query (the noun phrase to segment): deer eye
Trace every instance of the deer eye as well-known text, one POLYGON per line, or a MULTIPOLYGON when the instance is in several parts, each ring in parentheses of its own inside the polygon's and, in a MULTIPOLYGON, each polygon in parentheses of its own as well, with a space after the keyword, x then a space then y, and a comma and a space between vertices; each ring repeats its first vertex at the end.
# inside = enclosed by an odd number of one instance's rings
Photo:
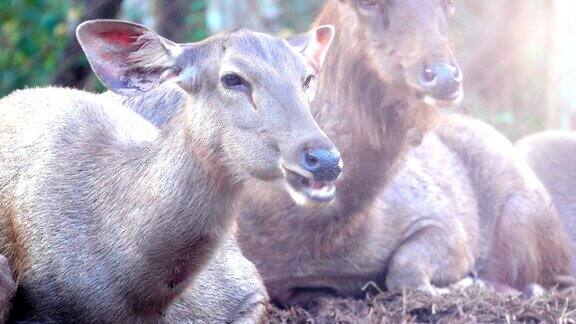
POLYGON ((303 84, 303 89, 305 90, 309 89, 312 84, 316 79, 316 76, 314 75, 311 75, 307 76, 303 84))
POLYGON ((247 86, 247 84, 241 77, 236 74, 232 73, 228 74, 225 74, 225 75, 221 77, 221 83, 227 88, 231 89, 235 89, 242 86, 247 86))

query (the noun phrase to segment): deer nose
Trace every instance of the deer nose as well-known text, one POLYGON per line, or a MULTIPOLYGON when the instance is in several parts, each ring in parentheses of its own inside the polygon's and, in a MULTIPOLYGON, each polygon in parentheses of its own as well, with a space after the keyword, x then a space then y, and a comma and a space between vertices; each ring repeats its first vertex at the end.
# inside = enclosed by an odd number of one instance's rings
POLYGON ((312 174, 315 180, 320 181, 335 181, 341 174, 343 165, 339 151, 334 148, 329 149, 325 148, 318 148, 316 149, 304 149, 300 155, 300 164, 304 169, 312 174))
POLYGON ((421 73, 419 77, 420 83, 425 91, 434 98, 442 100, 450 100, 455 98, 461 90, 463 77, 459 68, 456 64, 444 62, 427 65, 421 73))

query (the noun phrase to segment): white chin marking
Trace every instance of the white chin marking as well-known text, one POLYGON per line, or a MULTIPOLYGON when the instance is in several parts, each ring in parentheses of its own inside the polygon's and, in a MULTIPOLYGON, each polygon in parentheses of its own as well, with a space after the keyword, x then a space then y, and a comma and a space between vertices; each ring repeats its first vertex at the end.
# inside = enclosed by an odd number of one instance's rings
POLYGON ((336 191, 336 185, 331 183, 326 185, 319 189, 306 188, 302 190, 297 190, 290 185, 289 183, 285 182, 285 187, 287 191, 295 203, 301 206, 309 206, 331 202, 334 199, 336 191))
POLYGON ((462 102, 464 95, 464 94, 463 90, 460 90, 455 98, 456 99, 448 100, 440 100, 432 97, 428 95, 425 95, 423 100, 426 104, 434 107, 443 108, 448 108, 453 107, 458 105, 462 102))
POLYGON ((309 198, 301 192, 294 189, 290 184, 286 183, 285 182, 285 186, 287 191, 295 203, 299 205, 300 206, 306 206, 309 202, 309 198))
POLYGON ((325 201, 329 200, 333 198, 336 190, 336 186, 332 184, 326 184, 320 189, 313 189, 311 188, 307 189, 308 192, 310 196, 311 197, 318 200, 325 201))

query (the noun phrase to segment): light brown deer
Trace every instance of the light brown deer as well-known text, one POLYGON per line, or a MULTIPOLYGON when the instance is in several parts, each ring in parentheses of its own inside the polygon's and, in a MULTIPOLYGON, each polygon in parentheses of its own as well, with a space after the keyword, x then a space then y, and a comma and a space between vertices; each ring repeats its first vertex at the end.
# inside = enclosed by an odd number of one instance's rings
POLYGON ((262 183, 243 193, 244 203, 240 210, 238 239, 245 256, 256 264, 272 298, 283 304, 304 304, 315 295, 329 293, 346 296, 358 295, 365 284, 371 280, 388 289, 407 287, 420 289, 433 293, 472 274, 477 274, 498 288, 522 289, 533 282, 549 287, 569 271, 570 256, 565 235, 546 191, 523 161, 516 156, 512 144, 495 130, 483 123, 455 115, 445 115, 434 108, 458 104, 463 97, 462 74, 453 55, 449 38, 449 18, 454 12, 455 1, 439 0, 327 0, 315 24, 333 24, 338 32, 320 74, 312 110, 318 122, 340 149, 347 167, 333 200, 323 204, 303 190, 304 203, 296 205, 282 187, 262 183))
MULTIPOLYGON (((552 197, 553 202, 567 231, 571 241, 572 252, 576 251, 576 132, 564 131, 549 131, 528 136, 522 139, 518 142, 516 147, 549 191, 552 197)), ((576 273, 576 261, 572 266, 573 273, 576 273)))
POLYGON ((161 127, 111 98, 76 90, 56 88, 18 90, 0 101, 0 251, 9 259, 18 288, 13 320, 85 322, 162 321, 164 317, 200 321, 254 319, 262 310, 263 293, 258 285, 246 286, 247 292, 231 286, 228 296, 225 289, 212 296, 202 288, 227 286, 226 280, 259 280, 247 261, 242 259, 233 241, 221 242, 229 233, 234 199, 246 182, 275 181, 289 183, 296 174, 312 183, 333 184, 340 174, 342 165, 337 151, 312 118, 306 98, 310 83, 332 39, 333 29, 328 26, 316 28, 299 47, 292 47, 284 40, 253 32, 242 30, 217 35, 199 43, 175 44, 140 25, 116 21, 91 21, 78 26, 77 35, 94 71, 107 87, 118 94, 130 96, 152 91, 164 83, 173 83, 179 87, 164 94, 165 98, 180 97, 182 105, 175 107, 154 106, 171 112, 161 127), (227 267, 239 260, 240 272, 227 267))

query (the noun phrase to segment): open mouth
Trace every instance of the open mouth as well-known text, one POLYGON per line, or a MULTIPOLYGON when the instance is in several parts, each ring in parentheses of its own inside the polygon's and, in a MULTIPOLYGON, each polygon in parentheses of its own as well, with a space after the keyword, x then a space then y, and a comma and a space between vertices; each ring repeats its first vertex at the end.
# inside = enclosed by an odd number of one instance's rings
POLYGON ((429 105, 436 107, 445 108, 454 107, 462 102, 464 96, 464 92, 462 87, 452 94, 448 96, 443 97, 439 97, 433 96, 429 94, 424 94, 424 102, 429 105))
POLYGON ((304 175, 298 172, 292 170, 285 167, 281 167, 286 181, 286 187, 289 193, 296 203, 301 205, 305 205, 311 202, 329 202, 334 199, 336 192, 336 186, 334 181, 319 181, 314 179, 312 175, 304 175))

